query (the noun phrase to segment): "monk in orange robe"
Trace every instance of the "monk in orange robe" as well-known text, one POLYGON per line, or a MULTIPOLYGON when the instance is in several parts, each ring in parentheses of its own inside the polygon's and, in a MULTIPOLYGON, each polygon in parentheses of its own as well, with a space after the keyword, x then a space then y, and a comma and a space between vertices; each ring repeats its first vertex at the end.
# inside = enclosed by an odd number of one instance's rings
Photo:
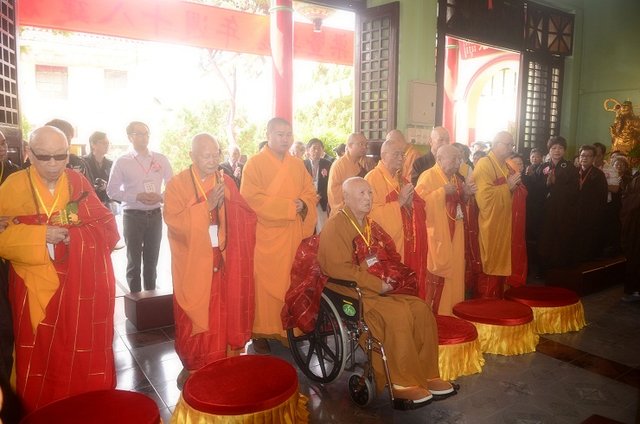
POLYGON ((423 199, 415 195, 414 186, 401 175, 405 148, 404 144, 398 141, 390 140, 384 142, 381 148, 381 159, 377 166, 365 176, 373 191, 373 207, 371 213, 371 218, 380 224, 383 228, 393 239, 402 262, 414 270, 418 277, 418 296, 425 300, 426 288, 426 266, 427 250, 425 205, 423 199))
POLYGON ((402 177, 408 181, 411 181, 411 177, 413 169, 413 165, 416 159, 423 155, 418 151, 414 145, 406 141, 404 134, 398 129, 395 129, 388 132, 385 138, 385 141, 391 140, 398 141, 404 144, 405 148, 405 152, 402 171, 402 177))
POLYGON ((178 378, 178 387, 182 385, 188 374, 216 360, 241 352, 251 336, 254 314, 254 296, 253 255, 255 244, 256 215, 240 194, 233 178, 219 172, 220 146, 210 134, 198 134, 192 139, 191 159, 193 165, 176 176, 166 185, 164 217, 168 227, 168 234, 172 257, 172 271, 174 294, 174 312, 176 328, 175 349, 184 365, 184 370, 178 378))
POLYGON ((345 154, 334 162, 329 170, 328 189, 328 201, 330 209, 330 216, 338 212, 343 206, 342 183, 349 178, 356 176, 364 177, 366 173, 366 166, 364 162, 367 149, 367 138, 361 133, 354 133, 349 136, 346 146, 345 154))
POLYGON ((267 338, 285 339, 285 335, 280 316, 286 292, 290 284, 290 273, 297 248, 303 239, 312 235, 316 224, 316 208, 317 196, 311 177, 305 168, 303 162, 291 156, 288 151, 293 141, 291 125, 283 118, 273 118, 267 125, 267 144, 262 151, 249 159, 244 168, 240 192, 257 215, 256 242, 254 260, 255 294, 255 319, 253 329, 255 349, 260 352, 269 352, 267 338))
POLYGON ((465 299, 465 239, 464 212, 466 201, 470 191, 464 180, 457 172, 462 161, 459 151, 453 145, 447 145, 440 148, 436 154, 436 165, 421 174, 415 192, 425 201, 428 250, 427 259, 427 278, 426 301, 431 307, 434 314, 451 315, 453 306, 465 299))
POLYGON ((513 138, 510 133, 504 131, 498 133, 494 139, 491 151, 487 156, 479 160, 473 173, 474 179, 477 186, 476 199, 479 211, 478 221, 479 231, 479 244, 482 267, 482 274, 478 279, 476 291, 476 296, 484 298, 502 298, 504 289, 505 277, 511 276, 512 200, 512 193, 520 182, 521 175, 512 171, 505 162, 512 153, 514 145, 513 138))
POLYGON ((8 226, 0 233, 0 255, 10 261, 10 296, 14 317, 16 390, 27 413, 56 400, 88 391, 114 388, 116 383, 113 350, 113 321, 115 297, 115 281, 110 255, 119 237, 113 214, 100 202, 87 178, 72 170, 65 170, 69 146, 65 135, 56 128, 45 126, 35 130, 30 137, 29 152, 31 166, 10 176, 0 188, 0 216, 9 216, 8 226))

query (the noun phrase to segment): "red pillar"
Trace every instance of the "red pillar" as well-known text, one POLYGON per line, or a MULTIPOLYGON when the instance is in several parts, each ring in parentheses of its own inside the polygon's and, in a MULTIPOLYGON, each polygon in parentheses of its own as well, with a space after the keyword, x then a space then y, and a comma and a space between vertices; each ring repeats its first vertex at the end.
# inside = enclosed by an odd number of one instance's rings
POLYGON ((450 133, 450 137, 452 141, 456 141, 455 102, 454 96, 457 85, 459 53, 459 44, 458 40, 450 37, 446 37, 445 81, 445 88, 443 110, 443 126, 448 129, 450 133))
POLYGON ((274 116, 280 117, 292 122, 293 69, 293 13, 292 0, 272 0, 270 11, 270 39, 273 73, 273 86, 274 90, 273 103, 273 108, 274 116))

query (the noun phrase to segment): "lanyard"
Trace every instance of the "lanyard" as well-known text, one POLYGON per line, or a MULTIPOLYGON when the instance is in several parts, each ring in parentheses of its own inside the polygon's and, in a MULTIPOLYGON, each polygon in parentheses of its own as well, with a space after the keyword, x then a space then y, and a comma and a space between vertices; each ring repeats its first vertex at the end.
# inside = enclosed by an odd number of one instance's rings
POLYGON ((198 190, 205 200, 205 203, 208 199, 206 193, 204 190, 203 186, 201 185, 199 177, 196 174, 193 168, 193 166, 190 167, 190 168, 193 180, 198 190))
MULTIPOLYGON (((45 204, 39 192, 38 187, 33 186, 32 182, 32 187, 39 204, 44 210, 47 217, 47 221, 48 221, 55 210, 60 197, 60 192, 58 192, 58 193, 51 208, 52 209, 48 209, 45 204)), ((31 173, 31 168, 29 168, 29 173, 31 173)))
POLYGON ((154 163, 154 158, 152 153, 151 155, 151 161, 149 167, 145 170, 144 166, 142 164, 138 159, 136 155, 134 154, 133 156, 135 160, 143 171, 145 175, 146 176, 147 176, 151 169, 154 163))
POLYGON ((1 162, 0 179, 0 183, 2 182, 2 178, 4 174, 4 167, 5 169, 4 161, 1 162))
POLYGON ((345 210, 341 209, 340 211, 345 215, 351 224, 362 238, 364 241, 367 247, 371 247, 371 230, 370 223, 368 217, 365 218, 365 222, 364 235, 357 224, 345 210))
POLYGON ((593 166, 591 166, 587 171, 584 176, 583 178, 582 174, 582 170, 581 169, 580 176, 580 182, 579 180, 580 190, 581 190, 586 179, 590 173, 593 166))
MULTIPOLYGON (((388 179, 384 173, 382 173, 382 175, 387 184, 392 187, 392 189, 398 193, 399 194, 401 183, 399 180, 397 189, 392 182, 388 179)), ((397 171, 398 173, 401 171, 397 171)))
POLYGON ((489 158, 493 163, 497 169, 498 169, 505 179, 506 180, 508 176, 508 171, 506 174, 494 158, 493 152, 491 152, 488 156, 489 158))

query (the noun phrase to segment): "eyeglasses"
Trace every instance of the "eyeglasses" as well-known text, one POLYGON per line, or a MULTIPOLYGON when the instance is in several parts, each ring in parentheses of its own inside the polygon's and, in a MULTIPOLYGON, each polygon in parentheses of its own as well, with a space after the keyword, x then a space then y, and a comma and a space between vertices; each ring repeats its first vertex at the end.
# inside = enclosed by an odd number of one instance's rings
POLYGON ((148 132, 133 132, 129 135, 136 137, 149 137, 150 135, 150 133, 148 132))
POLYGON ((53 159, 56 161, 63 161, 67 159, 68 157, 68 152, 61 154, 45 155, 47 154, 38 154, 31 150, 31 154, 38 160, 43 162, 47 162, 53 159))

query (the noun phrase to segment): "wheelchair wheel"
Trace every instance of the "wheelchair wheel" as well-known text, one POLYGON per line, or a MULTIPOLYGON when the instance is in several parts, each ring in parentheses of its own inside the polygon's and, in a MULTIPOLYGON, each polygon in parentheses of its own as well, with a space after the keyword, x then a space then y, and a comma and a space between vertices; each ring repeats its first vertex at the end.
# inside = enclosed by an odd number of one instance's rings
POLYGON ((352 401, 360 407, 365 407, 372 403, 375 396, 375 388, 372 381, 368 378, 354 373, 349 379, 349 393, 352 401))
POLYGON ((322 383, 328 383, 337 379, 344 369, 346 363, 345 354, 347 347, 347 331, 336 309, 326 296, 322 294, 318 317, 314 330, 307 334, 296 335, 292 329, 287 330, 288 339, 293 358, 303 373, 312 380, 322 383))

